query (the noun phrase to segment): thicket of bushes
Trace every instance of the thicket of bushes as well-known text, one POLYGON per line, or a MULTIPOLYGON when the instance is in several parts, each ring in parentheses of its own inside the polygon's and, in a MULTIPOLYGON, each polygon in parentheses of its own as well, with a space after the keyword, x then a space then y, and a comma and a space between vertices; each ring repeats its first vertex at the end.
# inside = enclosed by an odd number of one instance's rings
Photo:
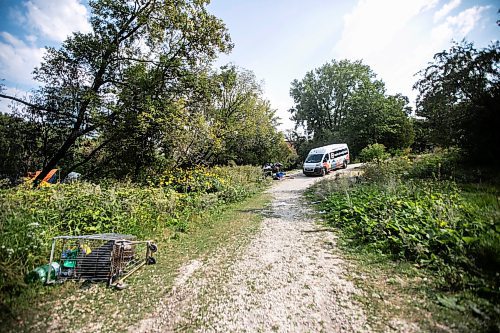
POLYGON ((398 157, 367 166, 361 182, 338 181, 326 182, 315 189, 314 196, 322 198, 321 209, 326 210, 326 220, 339 229, 352 245, 368 250, 387 254, 395 259, 413 262, 420 267, 425 267, 434 273, 441 287, 452 290, 469 290, 497 303, 500 299, 500 205, 498 201, 499 191, 497 186, 459 183, 454 178, 462 180, 465 173, 459 172, 459 151, 442 151, 437 153, 410 157, 398 157))
POLYGON ((24 275, 35 266, 47 263, 52 237, 59 235, 76 235, 111 232, 132 234, 140 238, 160 238, 165 230, 181 232, 189 229, 189 217, 225 203, 236 202, 256 192, 263 184, 262 174, 259 167, 219 167, 211 169, 199 168, 191 170, 174 170, 152 181, 148 187, 127 183, 114 182, 97 185, 84 182, 56 185, 34 189, 28 184, 14 188, 0 190, 0 283, 0 297, 5 303, 24 286, 23 279, 24 275))

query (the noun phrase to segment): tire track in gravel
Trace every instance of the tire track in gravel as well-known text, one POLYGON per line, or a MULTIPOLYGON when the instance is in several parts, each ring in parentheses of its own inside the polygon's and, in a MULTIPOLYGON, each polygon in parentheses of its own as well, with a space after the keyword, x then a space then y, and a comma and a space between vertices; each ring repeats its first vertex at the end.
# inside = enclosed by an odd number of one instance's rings
POLYGON ((344 276, 347 266, 336 247, 335 235, 315 222, 310 210, 301 201, 301 196, 305 189, 319 179, 300 176, 277 183, 268 191, 273 197, 271 205, 266 212, 261 228, 249 242, 235 242, 235 246, 222 247, 214 256, 204 262, 192 261, 182 268, 172 290, 159 305, 154 314, 129 330, 133 332, 161 332, 184 331, 211 332, 266 332, 270 331, 289 332, 358 332, 371 331, 361 306, 354 301, 355 295, 362 293, 344 276))

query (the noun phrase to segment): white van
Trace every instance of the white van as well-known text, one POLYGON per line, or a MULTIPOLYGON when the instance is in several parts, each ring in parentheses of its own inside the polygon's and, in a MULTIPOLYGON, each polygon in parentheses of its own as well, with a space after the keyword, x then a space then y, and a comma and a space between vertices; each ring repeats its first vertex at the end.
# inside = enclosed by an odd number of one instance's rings
POLYGON ((306 176, 313 175, 324 175, 332 170, 339 168, 346 168, 350 161, 349 150, 347 144, 334 144, 326 146, 312 149, 309 153, 303 165, 303 172, 306 176))

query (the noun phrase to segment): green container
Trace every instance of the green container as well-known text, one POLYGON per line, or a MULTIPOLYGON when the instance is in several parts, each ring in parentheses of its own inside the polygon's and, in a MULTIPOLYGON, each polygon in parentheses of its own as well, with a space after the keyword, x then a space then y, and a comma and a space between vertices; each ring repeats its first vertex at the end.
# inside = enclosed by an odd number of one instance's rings
MULTIPOLYGON (((44 284, 47 282, 47 278, 49 269, 49 265, 47 263, 46 265, 40 266, 36 268, 32 271, 26 276, 25 281, 28 283, 33 283, 38 281, 44 284)), ((52 262, 51 265, 52 266, 51 271, 51 280, 55 280, 57 275, 59 275, 60 271, 60 267, 59 263, 55 262, 52 262)))

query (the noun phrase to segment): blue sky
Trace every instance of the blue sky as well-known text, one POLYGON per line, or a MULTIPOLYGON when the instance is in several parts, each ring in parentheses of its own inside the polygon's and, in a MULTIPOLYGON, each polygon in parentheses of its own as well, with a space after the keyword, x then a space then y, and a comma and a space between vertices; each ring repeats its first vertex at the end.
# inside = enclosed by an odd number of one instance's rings
MULTIPOLYGON (((228 55, 222 55, 215 65, 220 65, 230 62, 255 72, 257 78, 263 81, 265 94, 282 119, 281 129, 292 127, 287 110, 294 104, 289 95, 290 84, 293 79, 301 79, 306 72, 334 59, 361 59, 373 69, 386 84, 388 93, 402 93, 414 101, 415 95, 412 86, 416 79, 413 75, 432 60, 432 55, 448 47, 452 40, 469 39, 478 47, 486 46, 493 40, 498 40, 500 29, 496 24, 499 6, 495 1, 445 0, 361 0, 355 1, 335 0, 215 0, 209 6, 209 10, 225 22, 235 44, 233 52, 228 55)), ((71 31, 89 31, 87 1, 71 0, 0 0, 0 79, 4 79, 7 91, 21 97, 36 84, 31 78, 32 69, 41 61, 45 45, 58 46, 71 31)), ((0 111, 6 111, 6 102, 0 104, 0 111)))

